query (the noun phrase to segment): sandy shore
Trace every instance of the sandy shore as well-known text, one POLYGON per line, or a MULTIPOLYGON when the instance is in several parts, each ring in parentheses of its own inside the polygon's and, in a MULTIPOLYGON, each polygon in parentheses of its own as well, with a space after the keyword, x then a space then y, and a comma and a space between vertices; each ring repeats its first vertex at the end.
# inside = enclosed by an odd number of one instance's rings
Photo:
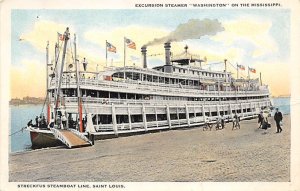
POLYGON ((276 134, 275 122, 270 119, 272 126, 265 135, 263 130, 257 128, 257 120, 242 121, 240 130, 231 130, 231 123, 227 124, 224 130, 203 131, 201 128, 174 130, 157 133, 97 141, 94 146, 90 147, 73 149, 61 148, 49 149, 11 154, 9 158, 9 181, 18 182, 28 181, 39 182, 58 181, 62 182, 69 181, 83 181, 88 182, 97 181, 101 182, 108 181, 157 181, 161 182, 168 181, 193 181, 197 182, 210 181, 218 181, 222 182, 233 181, 244 181, 248 182, 257 181, 285 182, 290 181, 290 116, 284 116, 284 127, 282 133, 276 134))

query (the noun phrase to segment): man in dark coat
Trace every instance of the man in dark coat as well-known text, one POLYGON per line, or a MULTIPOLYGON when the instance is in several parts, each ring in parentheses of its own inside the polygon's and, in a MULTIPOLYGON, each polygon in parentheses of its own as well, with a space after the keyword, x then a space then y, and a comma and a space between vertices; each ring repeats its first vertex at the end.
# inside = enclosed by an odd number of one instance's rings
POLYGON ((258 128, 261 128, 263 124, 264 120, 263 113, 262 110, 258 116, 258 120, 259 126, 258 128))
POLYGON ((278 110, 280 109, 276 108, 276 113, 275 111, 274 119, 276 123, 277 129, 277 133, 283 132, 282 131, 282 130, 280 122, 281 122, 283 118, 282 113, 278 110))

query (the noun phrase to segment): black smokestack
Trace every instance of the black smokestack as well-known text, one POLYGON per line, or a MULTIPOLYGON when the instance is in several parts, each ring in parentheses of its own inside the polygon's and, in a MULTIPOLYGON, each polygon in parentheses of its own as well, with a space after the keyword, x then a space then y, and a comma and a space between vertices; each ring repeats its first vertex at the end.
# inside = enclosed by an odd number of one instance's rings
POLYGON ((208 35, 215 35, 219 32, 224 31, 224 28, 221 23, 216 18, 215 20, 207 19, 200 20, 198 19, 191 19, 186 23, 184 23, 177 26, 177 28, 166 36, 161 38, 155 39, 154 40, 147 43, 146 46, 161 44, 165 42, 172 42, 177 41, 177 42, 189 39, 199 39, 203 36, 208 35))
POLYGON ((170 42, 166 42, 165 44, 164 42, 165 54, 165 59, 166 65, 171 65, 170 56, 171 43, 170 42))
POLYGON ((165 44, 164 42, 165 54, 165 59, 166 63, 164 67, 164 71, 167 73, 172 73, 173 71, 173 66, 171 65, 171 61, 170 57, 171 53, 170 51, 171 47, 171 43, 170 42, 166 42, 165 44))
POLYGON ((142 46, 141 49, 142 56, 143 68, 147 68, 147 47, 146 46, 142 46))

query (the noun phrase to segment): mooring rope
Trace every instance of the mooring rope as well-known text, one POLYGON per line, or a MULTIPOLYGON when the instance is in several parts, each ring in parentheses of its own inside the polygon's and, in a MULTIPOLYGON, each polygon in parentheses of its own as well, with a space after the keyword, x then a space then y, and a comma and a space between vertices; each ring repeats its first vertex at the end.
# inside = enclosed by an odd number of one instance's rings
POLYGON ((26 130, 26 127, 22 127, 21 129, 9 135, 10 136, 14 135, 22 131, 22 133, 25 128, 26 130))

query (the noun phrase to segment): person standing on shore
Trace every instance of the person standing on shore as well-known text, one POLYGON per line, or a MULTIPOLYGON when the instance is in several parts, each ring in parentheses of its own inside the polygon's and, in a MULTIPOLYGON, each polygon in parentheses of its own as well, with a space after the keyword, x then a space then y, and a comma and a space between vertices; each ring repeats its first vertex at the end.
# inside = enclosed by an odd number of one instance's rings
POLYGON ((276 108, 276 113, 275 111, 274 119, 276 123, 277 128, 277 132, 275 133, 281 133, 282 132, 281 123, 283 118, 282 113, 278 110, 280 109, 276 108))
POLYGON ((233 118, 232 122, 233 120, 233 124, 232 131, 235 127, 236 129, 239 128, 240 130, 240 116, 236 113, 238 112, 235 112, 233 118))
POLYGON ((221 114, 221 128, 224 129, 225 127, 225 119, 223 114, 221 114))
POLYGON ((210 123, 210 119, 206 116, 205 115, 204 121, 205 125, 204 123, 203 131, 206 130, 210 129, 211 130, 212 129, 212 125, 210 123))
POLYGON ((261 128, 263 124, 264 120, 263 113, 262 110, 258 116, 258 120, 259 126, 258 128, 261 128))

